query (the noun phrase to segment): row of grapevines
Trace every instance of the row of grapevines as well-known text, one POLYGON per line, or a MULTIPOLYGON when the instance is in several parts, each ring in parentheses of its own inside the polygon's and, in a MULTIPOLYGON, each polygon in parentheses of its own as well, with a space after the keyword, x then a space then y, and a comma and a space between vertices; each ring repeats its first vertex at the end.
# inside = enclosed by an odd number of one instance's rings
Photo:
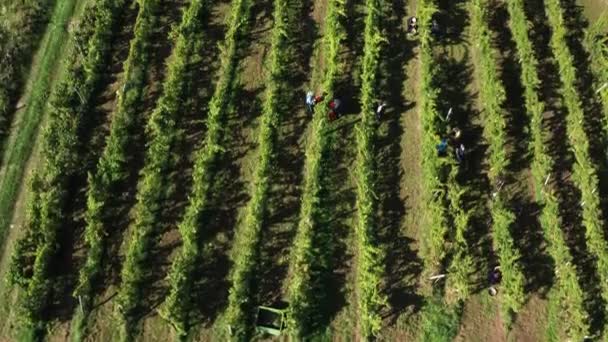
POLYGON ((233 91, 238 63, 238 49, 242 36, 246 32, 252 2, 248 0, 235 0, 232 4, 231 15, 226 35, 221 48, 219 78, 209 105, 209 112, 207 122, 207 135, 203 145, 196 153, 193 175, 193 185, 185 215, 178 227, 182 237, 183 245, 171 267, 168 277, 169 281, 169 293, 160 311, 161 316, 170 322, 180 335, 185 335, 191 323, 189 319, 193 301, 192 290, 194 283, 194 274, 200 260, 201 255, 199 245, 201 227, 203 222, 203 212, 208 209, 213 181, 213 174, 212 169, 223 149, 222 143, 226 116, 234 95, 233 91))
POLYGON ((470 212, 464 208, 463 197, 467 190, 458 180, 459 169, 453 166, 451 162, 437 155, 436 145, 447 130, 447 124, 438 112, 438 103, 440 90, 436 83, 440 70, 433 54, 433 47, 435 43, 430 31, 431 20, 437 11, 433 0, 425 0, 420 3, 419 7, 420 25, 420 37, 421 73, 422 77, 421 88, 421 113, 424 132, 422 152, 423 156, 423 188, 426 206, 425 211, 428 224, 425 228, 421 251, 428 270, 437 270, 443 261, 447 251, 445 244, 446 235, 450 229, 447 208, 450 208, 454 230, 454 243, 450 251, 454 255, 448 269, 449 276, 446 283, 447 299, 458 301, 466 299, 470 292, 471 283, 470 279, 473 269, 473 263, 466 238, 466 233, 470 223, 470 212))
POLYGON ((73 295, 81 300, 83 311, 88 312, 92 303, 93 287, 101 272, 104 247, 107 236, 107 219, 108 209, 115 200, 118 184, 126 178, 129 173, 128 156, 128 147, 132 143, 133 125, 139 112, 144 90, 146 68, 149 62, 149 45, 156 20, 155 13, 158 5, 158 1, 142 1, 140 5, 134 29, 134 37, 131 41, 128 58, 124 63, 124 86, 119 94, 116 112, 114 113, 109 136, 102 155, 97 164, 97 170, 88 176, 87 205, 85 216, 86 224, 84 236, 86 245, 88 249, 85 263, 79 273, 78 284, 73 295))
POLYGON ((241 229, 237 232, 234 247, 234 264, 226 314, 226 321, 232 332, 232 337, 236 340, 249 340, 251 331, 250 331, 252 315, 252 282, 256 279, 255 271, 259 261, 259 248, 261 236, 261 232, 267 212, 267 204, 275 160, 277 131, 281 123, 283 116, 281 99, 285 98, 291 90, 288 80, 290 70, 289 66, 293 64, 295 56, 292 44, 297 32, 298 18, 300 2, 287 0, 274 0, 274 25, 272 33, 270 54, 268 67, 269 71, 266 82, 266 95, 264 103, 258 140, 259 149, 256 168, 251 190, 251 198, 246 209, 246 215, 241 229))
POLYGON ((562 86, 561 93, 568 111, 567 122, 567 130, 571 148, 573 151, 576 162, 573 167, 572 176, 573 181, 581 192, 581 200, 583 224, 586 229, 586 236, 587 248, 595 257, 597 264, 597 270, 601 284, 601 296, 608 301, 608 246, 604 233, 604 222, 600 203, 599 182, 596 166, 593 162, 589 152, 591 144, 584 128, 585 117, 582 106, 581 100, 576 88, 577 80, 577 72, 573 55, 569 49, 567 41, 568 29, 564 22, 564 13, 559 0, 546 0, 545 5, 548 20, 552 29, 551 46, 559 67, 562 86))
MULTIPOLYGON (((201 58, 201 41, 203 18, 208 3, 203 0, 191 1, 188 8, 184 11, 181 23, 173 33, 175 41, 171 55, 168 60, 167 75, 163 87, 163 92, 149 120, 147 128, 151 140, 146 153, 146 159, 139 184, 134 211, 134 219, 133 232, 128 243, 125 262, 121 273, 122 281, 118 294, 118 305, 120 314, 122 339, 129 339, 133 326, 137 319, 136 310, 142 299, 142 288, 149 271, 145 268, 150 250, 156 244, 161 226, 163 202, 170 198, 170 174, 174 173, 180 157, 176 155, 175 149, 183 134, 178 127, 177 121, 184 108, 184 100, 188 95, 187 88, 192 75, 189 66, 201 58)), ((124 160, 128 142, 123 136, 117 144, 118 152, 109 159, 110 164, 121 163, 113 158, 124 160)), ((142 5, 152 10, 157 7, 158 0, 143 0, 142 5)), ((113 171, 120 180, 125 169, 119 166, 113 171)), ((132 119, 127 118, 126 127, 132 119)))
POLYGON ((357 223, 355 229, 357 252, 355 290, 357 298, 360 336, 365 339, 371 338, 379 333, 382 326, 381 310, 386 304, 386 298, 380 289, 384 274, 383 253, 382 249, 377 245, 376 223, 376 214, 378 206, 375 187, 377 175, 374 146, 376 136, 375 99, 379 97, 378 91, 379 81, 378 76, 382 44, 385 40, 380 27, 384 2, 380 0, 366 0, 367 15, 365 21, 363 66, 362 70, 361 97, 362 120, 356 127, 357 152, 355 174, 357 189, 356 193, 357 223))
POLYGON ((6 1, 0 5, 0 146, 7 131, 9 121, 8 118, 13 110, 14 99, 22 84, 22 78, 25 68, 25 62, 30 60, 29 57, 42 34, 42 27, 48 22, 53 1, 46 0, 26 1, 6 1))
MULTIPOLYGON (((478 76, 480 102, 483 108, 486 138, 489 143, 489 163, 490 169, 487 176, 496 189, 509 163, 506 146, 507 135, 505 130, 507 125, 502 107, 506 102, 506 92, 498 74, 498 65, 495 57, 496 51, 492 45, 491 32, 488 26, 489 17, 488 12, 489 1, 485 0, 473 0, 471 8, 471 29, 474 34, 478 76)), ((493 246, 499 260, 503 279, 501 286, 503 319, 509 321, 512 314, 517 313, 525 301, 524 288, 524 278, 519 261, 521 256, 510 233, 515 220, 515 215, 508 207, 504 193, 497 189, 491 204, 491 213, 493 221, 493 246)))
POLYGON ((585 50, 589 53, 590 66, 595 78, 594 86, 595 86, 600 97, 604 113, 604 128, 608 123, 608 86, 606 85, 608 81, 608 40, 605 33, 608 26, 608 16, 602 14, 602 17, 585 32, 585 38, 583 42, 585 50))
POLYGON ((42 152, 43 167, 36 173, 32 188, 34 192, 32 199, 37 202, 30 204, 30 214, 28 218, 25 237, 17 243, 11 266, 11 278, 24 287, 22 311, 26 326, 34 330, 42 328, 44 324, 42 313, 50 302, 53 284, 51 277, 51 265, 59 250, 59 234, 66 219, 65 204, 70 195, 69 182, 81 167, 82 160, 80 150, 79 128, 91 108, 93 96, 98 86, 112 38, 115 21, 124 2, 120 0, 102 0, 86 9, 85 16, 76 35, 75 53, 71 55, 66 79, 59 84, 53 95, 48 125, 43 133, 42 152), (33 259, 32 270, 24 264, 33 259), (29 274, 22 273, 29 269, 29 274), (28 256, 28 251, 34 253, 28 256))
POLYGON ((553 160, 548 153, 547 136, 543 129, 543 116, 545 109, 545 105, 539 98, 538 92, 541 84, 538 69, 538 61, 535 55, 533 45, 529 37, 530 25, 526 17, 524 9, 524 0, 512 0, 507 2, 507 6, 510 18, 509 25, 512 33, 521 67, 521 81, 524 87, 525 106, 531 118, 531 125, 533 160, 531 168, 535 186, 537 199, 543 206, 539 219, 548 247, 548 251, 554 261, 555 269, 556 283, 553 288, 556 292, 560 307, 565 331, 572 340, 582 340, 588 331, 587 315, 583 305, 583 293, 577 278, 572 256, 568 248, 562 229, 563 225, 560 216, 558 200, 551 185, 547 183, 553 170, 553 160))
POLYGON ((454 166, 451 170, 447 180, 447 186, 449 190, 447 194, 452 217, 453 231, 453 244, 451 248, 452 258, 447 270, 448 276, 446 280, 446 299, 448 303, 462 302, 470 295, 472 288, 471 276, 474 271, 474 263, 469 244, 466 238, 471 222, 471 212, 465 208, 465 196, 468 191, 467 187, 462 185, 458 179, 461 169, 454 166))
POLYGON ((312 273, 311 267, 315 261, 313 257, 313 236, 319 226, 322 212, 320 195, 322 188, 322 170, 325 163, 323 159, 327 152, 328 140, 326 110, 328 102, 334 95, 336 79, 340 72, 340 60, 341 44, 346 35, 345 29, 342 23, 345 10, 345 0, 330 0, 327 6, 324 35, 323 39, 325 74, 322 87, 327 93, 325 102, 316 106, 310 126, 312 131, 307 144, 305 166, 304 185, 301 202, 300 217, 291 255, 290 278, 287 290, 287 301, 291 304, 288 313, 288 324, 290 332, 298 338, 302 338, 309 333, 314 296, 311 290, 317 280, 312 273))
POLYGON ((435 270, 439 268, 446 254, 445 238, 448 231, 448 226, 445 179, 450 167, 448 160, 437 155, 436 146, 447 130, 446 123, 440 115, 438 109, 439 90, 436 84, 439 69, 433 55, 434 40, 429 29, 432 18, 437 11, 433 0, 424 0, 419 3, 420 36, 421 86, 420 90, 421 98, 421 118, 423 130, 422 151, 423 199, 425 206, 425 212, 426 222, 421 243, 421 251, 427 270, 435 270))

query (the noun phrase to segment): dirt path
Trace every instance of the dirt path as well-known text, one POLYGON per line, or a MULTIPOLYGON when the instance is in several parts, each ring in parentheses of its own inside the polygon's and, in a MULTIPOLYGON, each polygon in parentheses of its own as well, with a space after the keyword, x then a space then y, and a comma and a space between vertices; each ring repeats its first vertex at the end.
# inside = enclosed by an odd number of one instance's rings
POLYGON ((415 334, 412 328, 412 320, 423 304, 423 298, 419 288, 422 269, 422 261, 418 254, 418 238, 422 217, 421 162, 422 158, 420 145, 422 132, 419 102, 419 72, 418 41, 406 36, 407 19, 417 12, 417 1, 394 1, 386 25, 389 30, 389 44, 386 50, 391 52, 382 64, 383 84, 383 96, 389 104, 389 108, 378 130, 378 158, 380 207, 379 220, 380 234, 387 254, 386 261, 386 278, 385 290, 389 303, 385 317, 386 328, 382 337, 387 340, 415 340, 415 334))

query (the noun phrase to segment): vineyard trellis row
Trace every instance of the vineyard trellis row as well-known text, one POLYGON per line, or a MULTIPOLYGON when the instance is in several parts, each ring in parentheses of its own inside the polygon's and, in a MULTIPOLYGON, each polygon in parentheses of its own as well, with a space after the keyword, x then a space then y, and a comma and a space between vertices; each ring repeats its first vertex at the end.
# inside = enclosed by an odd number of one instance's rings
POLYGON ((356 253, 355 280, 355 290, 357 301, 359 323, 358 327, 360 335, 363 339, 373 338, 380 332, 382 325, 381 309, 387 304, 387 297, 382 293, 381 288, 384 272, 384 252, 378 245, 376 218, 378 205, 376 192, 377 172, 375 158, 375 147, 377 124, 375 113, 375 102, 378 97, 379 75, 379 67, 382 47, 386 39, 382 34, 380 25, 385 4, 383 0, 365 0, 367 15, 365 21, 363 62, 361 80, 361 121, 356 127, 357 154, 355 164, 357 222, 355 228, 356 253))
MULTIPOLYGON (((133 231, 128 242, 126 257, 121 274, 122 281, 118 293, 119 318, 121 325, 121 339, 129 339, 137 319, 135 313, 142 296, 142 288, 147 272, 145 265, 150 251, 158 239, 164 201, 169 198, 170 192, 166 187, 170 182, 169 175, 175 171, 179 158, 176 154, 175 148, 183 134, 178 127, 177 121, 184 108, 184 98, 188 96, 186 92, 191 73, 189 67, 193 61, 199 60, 202 52, 200 45, 203 21, 202 17, 206 9, 207 2, 203 0, 194 0, 183 13, 181 22, 172 35, 176 41, 168 61, 166 79, 163 85, 163 91, 149 120, 147 128, 151 140, 147 149, 145 165, 141 173, 134 211, 133 231)), ((153 8, 158 6, 158 0, 153 0, 149 5, 146 0, 142 0, 141 6, 149 6, 153 8)))
POLYGON ((169 286, 169 293, 159 311, 162 317, 172 324, 180 335, 185 335, 190 325, 190 313, 193 308, 192 288, 194 284, 194 274, 199 265, 202 255, 200 245, 201 232, 204 228, 205 224, 203 213, 208 209, 213 177, 212 169, 224 149, 222 145, 227 109, 233 98, 237 67, 239 62, 238 56, 239 46, 242 38, 249 26, 249 19, 252 0, 235 0, 232 4, 230 19, 225 37, 221 48, 219 77, 212 97, 209 104, 209 111, 207 121, 207 135, 202 147, 195 154, 195 163, 193 173, 193 184, 188 206, 182 220, 178 226, 182 238, 183 244, 171 266, 168 276, 169 286))
POLYGON ((565 333, 573 340, 582 340, 589 330, 588 316, 584 308, 584 301, 583 292, 577 278, 573 262, 573 258, 567 245, 559 209, 559 203, 552 185, 549 181, 552 177, 553 167, 554 162, 549 153, 546 142, 548 138, 543 128, 545 105, 540 99, 538 93, 541 84, 538 67, 539 63, 535 55, 534 47, 529 36, 530 26, 524 10, 524 0, 512 0, 507 2, 507 7, 510 19, 509 26, 512 33, 521 67, 521 81, 524 87, 525 106, 530 118, 530 123, 532 139, 531 148, 533 155, 531 170, 533 177, 537 202, 542 205, 539 221, 544 233, 544 237, 548 245, 548 251, 555 264, 555 275, 557 280, 553 287, 560 310, 560 319, 559 324, 563 324, 565 333))
POLYGON ((117 187, 129 175, 128 150, 133 141, 132 134, 133 127, 139 112, 144 92, 146 68, 150 57, 150 41, 156 20, 155 13, 158 3, 153 1, 143 1, 140 6, 134 28, 134 37, 130 43, 129 55, 124 63, 124 79, 122 88, 119 93, 117 108, 113 116, 109 135, 106 140, 106 145, 98 162, 95 173, 89 173, 87 184, 87 197, 85 217, 86 224, 84 236, 87 249, 85 262, 79 272, 78 283, 74 292, 73 296, 79 299, 81 306, 74 323, 75 335, 84 338, 83 331, 86 317, 91 308, 94 293, 92 288, 101 275, 104 250, 108 235, 108 210, 117 199, 114 194, 117 187))
MULTIPOLYGON (((583 44, 585 49, 589 54, 589 65, 592 71, 594 78, 593 84, 596 92, 600 98, 604 115, 602 122, 604 132, 608 132, 608 38, 605 33, 608 26, 608 15, 602 15, 599 20, 590 27, 585 33, 583 44)), ((606 146, 606 156, 608 159, 608 146, 606 146)))
POLYGON ((87 7, 75 35, 74 53, 70 57, 66 76, 54 91, 52 99, 48 125, 45 129, 42 138, 42 152, 43 167, 36 172, 31 189, 33 193, 32 200, 28 205, 29 210, 24 237, 17 242, 10 268, 10 279, 24 288, 21 298, 20 314, 24 320, 24 327, 28 333, 40 334, 45 325, 43 313, 52 300, 53 294, 53 282, 51 278, 51 264, 56 257, 61 244, 59 236, 66 220, 65 204, 71 195, 69 184, 81 167, 81 156, 79 130, 91 108, 93 97, 98 88, 111 44, 113 33, 113 25, 119 13, 123 0, 103 0, 87 7))
POLYGON ((425 268, 430 272, 438 271, 447 252, 445 241, 449 229, 448 225, 445 178, 450 171, 451 166, 447 159, 439 156, 436 150, 436 145, 441 139, 447 130, 447 126, 438 109, 439 90, 436 84, 439 70, 433 54, 434 41, 429 28, 433 17, 437 11, 435 4, 432 0, 424 0, 419 3, 418 15, 420 22, 420 64, 421 68, 420 93, 421 122, 423 131, 422 144, 422 169, 423 199, 425 215, 425 224, 421 238, 421 254, 425 264, 425 268))
POLYGON ((608 302, 608 245, 604 232, 605 224, 603 219, 597 171, 597 167, 594 163, 590 151, 591 143, 585 131, 585 117, 580 96, 577 91, 577 72, 573 55, 569 48, 567 40, 567 27, 564 21, 564 11, 559 0, 546 0, 545 5, 548 21, 552 30, 550 43, 560 71, 559 73, 562 85, 561 92, 568 114, 566 119, 567 123, 567 131, 571 149, 576 161, 573 166, 572 175, 572 180, 581 193, 582 222, 585 229, 586 244, 588 249, 595 257, 597 271, 601 284, 601 297, 608 302))
POLYGON ((231 334, 230 339, 237 341, 249 340, 252 329, 253 305, 255 296, 251 287, 256 278, 255 272, 259 263, 259 252, 261 237, 261 232, 267 212, 268 200, 274 172, 277 134, 286 110, 284 100, 292 89, 288 79, 295 57, 293 44, 296 39, 299 9, 302 5, 301 1, 285 0, 274 0, 274 26, 271 35, 271 45, 269 56, 268 73, 266 77, 266 95, 262 108, 261 122, 258 137, 258 153, 256 166, 250 192, 251 198, 248 203, 243 224, 236 234, 233 250, 234 265, 231 276, 231 284, 226 312, 226 323, 230 328, 231 334))
POLYGON ((498 63, 495 57, 496 52, 492 44, 491 32, 488 26, 489 18, 489 2, 485 0, 474 0, 471 5, 471 31, 476 42, 475 47, 475 57, 477 61, 477 71, 480 84, 479 89, 480 102, 483 108, 485 128, 485 136, 489 143, 489 168, 488 177, 495 190, 490 208, 493 224, 493 245, 498 257, 502 275, 501 290, 501 306, 503 314, 503 319, 508 326, 511 322, 513 314, 517 313, 525 301, 524 288, 524 278, 520 263, 521 254, 515 245, 511 232, 515 219, 515 214, 508 207, 506 196, 500 189, 500 183, 509 165, 506 129, 507 124, 502 106, 506 103, 506 92, 498 74, 498 63))
POLYGON ((342 24, 345 13, 345 0, 328 0, 323 39, 325 73, 322 88, 326 93, 325 101, 316 106, 310 126, 311 133, 307 142, 304 170, 304 182, 301 201, 300 217, 290 259, 289 277, 286 298, 290 305, 287 315, 287 321, 289 332, 298 339, 304 338, 310 331, 310 317, 314 314, 310 311, 314 307, 312 289, 317 279, 314 279, 311 268, 314 262, 313 257, 313 237, 319 224, 321 212, 320 201, 322 170, 325 163, 323 159, 327 152, 328 139, 326 110, 327 105, 334 95, 336 81, 341 70, 340 55, 342 42, 346 37, 346 31, 342 24))

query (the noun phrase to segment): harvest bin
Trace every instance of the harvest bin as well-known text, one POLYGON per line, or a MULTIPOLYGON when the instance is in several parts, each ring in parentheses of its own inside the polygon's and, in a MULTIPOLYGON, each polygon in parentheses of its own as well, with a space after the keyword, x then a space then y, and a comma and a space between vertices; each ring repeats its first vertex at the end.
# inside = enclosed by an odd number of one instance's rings
POLYGON ((272 335, 276 336, 280 335, 282 331, 285 327, 285 314, 284 310, 277 309, 263 306, 259 306, 257 311, 256 326, 258 332, 266 333, 272 335))

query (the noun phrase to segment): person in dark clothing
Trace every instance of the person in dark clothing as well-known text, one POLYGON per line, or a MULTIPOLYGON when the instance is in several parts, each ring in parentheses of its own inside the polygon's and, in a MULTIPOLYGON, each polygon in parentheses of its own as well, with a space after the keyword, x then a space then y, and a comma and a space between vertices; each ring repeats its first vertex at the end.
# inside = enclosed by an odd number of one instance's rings
POLYGON ((379 102, 376 111, 376 116, 379 121, 384 113, 386 107, 386 103, 384 102, 379 102))
POLYGON ((490 272, 488 276, 489 285, 490 285, 489 289, 489 293, 491 296, 495 296, 498 292, 495 286, 496 286, 500 283, 502 279, 502 275, 500 271, 500 267, 496 265, 490 272))
POLYGON ((433 17, 431 24, 431 33, 437 37, 439 37, 441 33, 441 31, 438 23, 436 19, 434 18, 433 17))
POLYGON ((458 162, 459 163, 460 163, 464 162, 465 158, 465 148, 463 144, 460 144, 455 150, 455 155, 458 162))
POLYGON ((413 35, 417 34, 418 28, 417 18, 416 17, 412 17, 408 19, 408 34, 412 34, 413 35))

